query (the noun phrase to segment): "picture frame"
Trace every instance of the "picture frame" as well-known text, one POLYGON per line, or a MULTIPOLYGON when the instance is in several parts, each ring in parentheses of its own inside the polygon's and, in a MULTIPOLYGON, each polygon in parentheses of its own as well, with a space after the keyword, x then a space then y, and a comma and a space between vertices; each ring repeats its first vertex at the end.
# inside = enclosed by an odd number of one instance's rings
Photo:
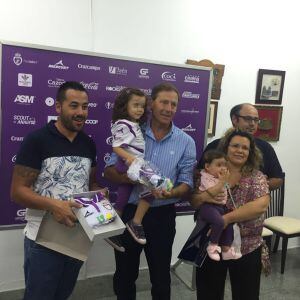
POLYGON ((215 136, 216 124, 217 115, 218 107, 218 102, 216 101, 212 101, 210 102, 209 113, 208 129, 207 133, 209 137, 211 137, 215 136))
POLYGON ((271 106, 255 105, 255 107, 258 111, 260 121, 258 125, 258 129, 256 133, 255 132, 255 137, 257 137, 267 141, 279 141, 280 135, 281 123, 283 108, 282 106, 271 106))
POLYGON ((219 64, 215 64, 210 60, 206 59, 198 61, 187 59, 186 63, 188 64, 200 66, 208 67, 212 68, 213 72, 213 80, 211 90, 211 99, 216 100, 220 100, 221 92, 222 79, 224 75, 225 65, 219 64))
POLYGON ((285 71, 259 69, 257 82, 255 102, 257 104, 266 104, 281 105, 285 78, 285 71))

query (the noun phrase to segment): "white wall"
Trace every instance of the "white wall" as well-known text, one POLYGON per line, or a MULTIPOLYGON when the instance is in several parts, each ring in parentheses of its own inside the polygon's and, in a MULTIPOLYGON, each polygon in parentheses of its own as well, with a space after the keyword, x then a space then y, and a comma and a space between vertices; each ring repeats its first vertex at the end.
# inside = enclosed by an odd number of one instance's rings
MULTIPOLYGON (((298 81, 300 77, 300 46, 295 42, 297 38, 296 31, 300 26, 295 1, 288 0, 283 3, 276 0, 255 1, 221 0, 209 1, 190 0, 180 1, 154 0, 150 1, 142 0, 43 0, 0 0, 0 39, 120 55, 180 63, 184 63, 187 58, 199 60, 206 58, 216 63, 226 64, 218 115, 216 137, 220 136, 230 126, 229 111, 233 105, 243 102, 254 102, 257 73, 259 68, 287 70, 283 99, 284 108, 280 141, 273 144, 287 176, 285 214, 291 216, 300 217, 300 203, 294 195, 298 195, 296 187, 300 181, 299 164, 295 158, 296 150, 300 145, 300 136, 297 131, 296 120, 300 114, 300 107, 298 103, 298 81)), ((0 231, 0 291, 15 289, 23 287, 22 260, 23 262, 22 234, 20 230, 0 231)), ((99 242, 93 248, 89 259, 81 273, 82 278, 113 272, 114 266, 112 251, 103 242, 99 242)), ((193 226, 192 216, 177 218, 177 233, 174 245, 173 262, 193 226)), ((290 241, 290 246, 298 245, 298 239, 290 241)), ((145 267, 144 258, 141 267, 145 267)))

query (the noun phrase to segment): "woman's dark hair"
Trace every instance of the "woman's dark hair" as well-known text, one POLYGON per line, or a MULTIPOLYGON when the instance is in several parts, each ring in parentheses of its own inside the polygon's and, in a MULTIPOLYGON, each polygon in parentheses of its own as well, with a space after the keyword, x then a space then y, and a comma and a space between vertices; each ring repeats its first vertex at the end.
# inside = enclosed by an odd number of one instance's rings
POLYGON ((134 95, 142 97, 145 97, 146 101, 144 111, 144 113, 140 119, 138 120, 139 124, 146 122, 147 118, 147 96, 140 90, 135 88, 131 88, 127 87, 127 88, 122 89, 117 96, 115 100, 113 110, 112 117, 112 121, 114 122, 120 119, 129 119, 129 117, 127 109, 128 103, 132 96, 134 95))
POLYGON ((222 151, 227 154, 229 145, 233 137, 238 136, 244 137, 248 139, 250 143, 250 146, 248 158, 245 164, 242 168, 242 174, 246 175, 251 174, 254 170, 258 170, 259 168, 262 164, 262 155, 259 149, 256 147, 255 142, 253 136, 246 132, 233 129, 235 130, 229 130, 222 139, 219 145, 218 149, 222 151))
POLYGON ((215 159, 219 159, 222 158, 226 159, 226 154, 223 152, 219 150, 215 150, 216 149, 212 150, 209 150, 205 152, 203 157, 204 163, 204 164, 208 163, 207 164, 213 163, 211 162, 215 159))

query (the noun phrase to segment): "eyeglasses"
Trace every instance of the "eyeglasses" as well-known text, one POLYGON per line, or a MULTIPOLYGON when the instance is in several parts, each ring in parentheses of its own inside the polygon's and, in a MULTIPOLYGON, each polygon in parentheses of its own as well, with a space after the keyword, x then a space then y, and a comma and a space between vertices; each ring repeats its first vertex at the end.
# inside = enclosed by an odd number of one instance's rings
POLYGON ((256 117, 247 116, 237 115, 236 116, 240 118, 241 118, 248 123, 251 123, 252 121, 256 124, 260 123, 260 119, 256 117))
POLYGON ((248 149, 250 148, 244 145, 238 144, 229 144, 229 146, 235 149, 241 149, 242 151, 249 152, 250 149, 248 149))

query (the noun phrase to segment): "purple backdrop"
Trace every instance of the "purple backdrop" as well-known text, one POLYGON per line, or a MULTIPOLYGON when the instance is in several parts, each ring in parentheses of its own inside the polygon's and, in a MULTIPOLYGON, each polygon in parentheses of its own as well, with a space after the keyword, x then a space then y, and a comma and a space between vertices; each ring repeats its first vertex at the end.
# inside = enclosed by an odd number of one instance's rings
MULTIPOLYGON (((196 142, 198 157, 201 153, 204 145, 206 117, 209 89, 210 71, 179 66, 165 65, 153 62, 138 62, 133 60, 70 53, 19 46, 6 45, 2 44, 1 73, 1 127, 0 193, 1 197, 0 225, 10 225, 23 223, 25 210, 11 202, 9 194, 12 170, 16 154, 23 139, 29 132, 41 127, 48 121, 56 116, 54 104, 57 89, 64 81, 73 80, 81 82, 89 92, 89 116, 84 130, 95 140, 97 145, 98 165, 98 175, 102 184, 110 187, 113 201, 115 194, 115 187, 106 182, 101 176, 105 162, 109 158, 111 151, 111 138, 110 131, 111 111, 116 93, 125 86, 138 87, 149 95, 153 86, 163 81, 171 82, 178 88, 181 94, 181 99, 175 121, 176 125, 193 137, 196 142)), ((177 212, 192 212, 191 208, 186 201, 177 205, 177 212)))

